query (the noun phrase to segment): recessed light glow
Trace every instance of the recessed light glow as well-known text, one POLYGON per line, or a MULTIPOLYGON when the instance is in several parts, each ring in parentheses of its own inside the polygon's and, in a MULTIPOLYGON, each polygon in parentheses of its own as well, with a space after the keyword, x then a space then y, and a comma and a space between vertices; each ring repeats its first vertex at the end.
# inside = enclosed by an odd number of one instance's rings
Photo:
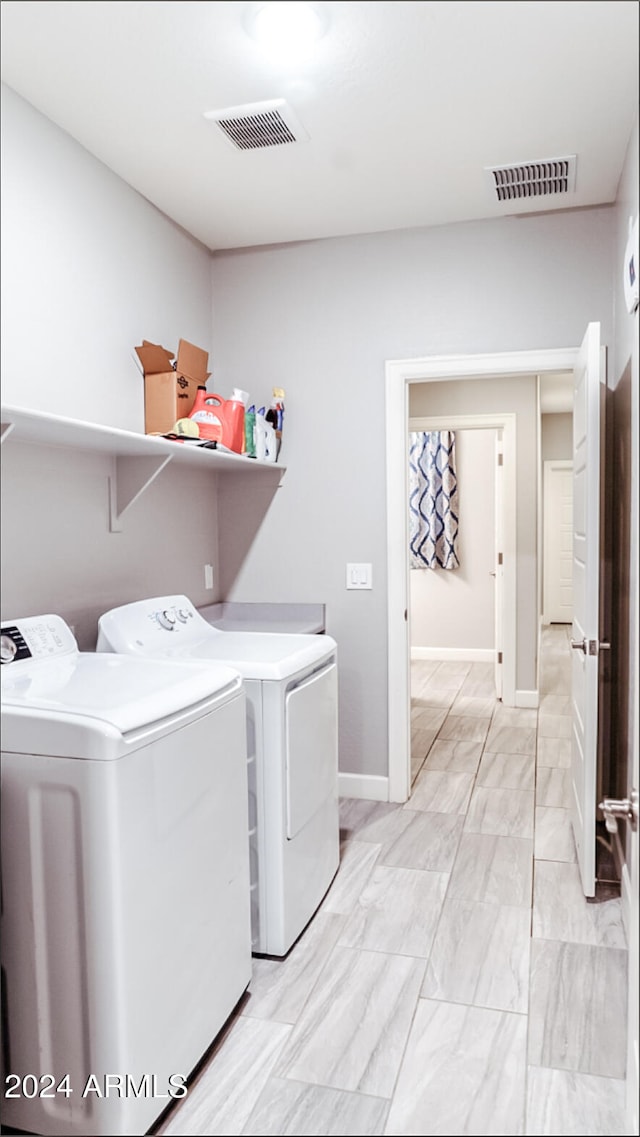
POLYGON ((308 54, 316 42, 324 33, 328 23, 325 10, 320 5, 289 0, 286 2, 270 2, 253 5, 247 14, 246 26, 251 36, 273 55, 281 58, 298 59, 308 54))

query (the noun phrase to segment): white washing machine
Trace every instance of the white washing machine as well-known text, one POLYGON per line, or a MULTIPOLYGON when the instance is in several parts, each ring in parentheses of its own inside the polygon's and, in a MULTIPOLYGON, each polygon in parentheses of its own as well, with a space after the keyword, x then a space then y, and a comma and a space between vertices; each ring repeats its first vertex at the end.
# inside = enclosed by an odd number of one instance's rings
POLYGON ((211 660, 226 663, 242 673, 247 697, 247 734, 253 949, 256 954, 285 955, 305 927, 331 884, 339 863, 337 677, 337 645, 329 636, 219 631, 208 623, 185 596, 167 596, 133 603, 107 612, 99 621, 98 651, 114 651, 156 658, 211 660))
POLYGON ((182 664, 79 652, 70 628, 56 615, 4 622, 1 629, 2 739, 2 920, 4 1125, 46 1135, 143 1135, 175 1096, 184 1096, 183 1083, 223 1025, 250 981, 251 959, 246 801, 245 697, 238 671, 213 664, 182 664))

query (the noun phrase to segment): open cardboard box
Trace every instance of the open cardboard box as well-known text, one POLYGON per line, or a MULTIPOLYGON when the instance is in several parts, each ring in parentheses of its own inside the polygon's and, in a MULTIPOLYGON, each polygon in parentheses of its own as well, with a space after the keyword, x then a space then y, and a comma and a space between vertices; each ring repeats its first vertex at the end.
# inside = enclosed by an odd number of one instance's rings
POLYGON ((175 366, 172 352, 148 341, 143 340, 142 346, 134 348, 144 373, 145 393, 145 433, 150 434, 164 434, 172 431, 178 419, 187 417, 193 407, 198 386, 204 386, 210 374, 207 370, 208 353, 185 340, 180 340, 175 366))

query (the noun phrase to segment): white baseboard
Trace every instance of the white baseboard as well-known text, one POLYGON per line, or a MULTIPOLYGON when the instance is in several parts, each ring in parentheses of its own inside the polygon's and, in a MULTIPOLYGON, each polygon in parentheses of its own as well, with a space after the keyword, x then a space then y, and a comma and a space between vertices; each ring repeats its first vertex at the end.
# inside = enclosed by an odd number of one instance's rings
POLYGON ((460 648, 415 647, 411 647, 411 660, 420 660, 458 661, 481 662, 495 662, 495 653, 494 649, 460 648))
POLYGON ((515 695, 515 706, 521 708, 537 709, 539 705, 539 694, 538 690, 516 690, 515 695))
POLYGON ((339 772, 338 779, 339 796, 347 798, 360 798, 369 800, 386 802, 389 800, 388 777, 384 776, 366 775, 339 772))

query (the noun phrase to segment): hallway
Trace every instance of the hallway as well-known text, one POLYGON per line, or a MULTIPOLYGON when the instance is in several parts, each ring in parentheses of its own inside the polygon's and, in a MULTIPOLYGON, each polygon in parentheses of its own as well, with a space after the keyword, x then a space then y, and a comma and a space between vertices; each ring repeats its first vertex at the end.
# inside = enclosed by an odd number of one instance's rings
POLYGON ((540 711, 505 708, 494 699, 491 664, 420 662, 412 664, 412 726, 415 782, 406 806, 352 799, 341 802, 343 848, 340 870, 318 914, 285 961, 255 958, 251 989, 189 1092, 156 1132, 170 1134, 390 1134, 623 1134, 627 954, 618 899, 587 905, 581 892, 569 820, 570 768, 570 657, 567 628, 555 625, 544 630, 540 711))

